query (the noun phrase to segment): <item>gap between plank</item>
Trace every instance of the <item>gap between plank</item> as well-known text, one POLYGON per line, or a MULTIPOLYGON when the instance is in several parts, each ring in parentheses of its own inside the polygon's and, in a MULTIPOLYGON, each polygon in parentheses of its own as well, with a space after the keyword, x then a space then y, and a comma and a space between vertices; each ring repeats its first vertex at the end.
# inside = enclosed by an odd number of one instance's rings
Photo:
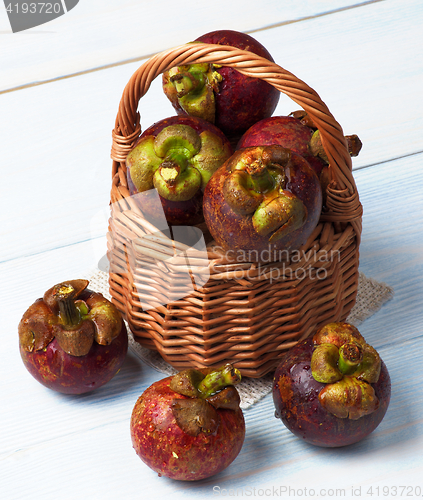
POLYGON ((336 9, 331 10, 314 15, 302 17, 298 19, 284 21, 280 23, 276 23, 265 27, 251 30, 248 31, 249 34, 257 32, 275 28, 300 22, 314 19, 337 13, 344 11, 350 10, 361 7, 380 2, 387 0, 370 0, 354 5, 347 6, 336 9))
POLYGON ((376 166, 390 162, 409 157, 421 154, 423 153, 423 151, 418 151, 406 154, 396 157, 384 160, 379 161, 371 164, 365 165, 361 165, 363 166, 353 168, 353 172, 364 169, 376 166))

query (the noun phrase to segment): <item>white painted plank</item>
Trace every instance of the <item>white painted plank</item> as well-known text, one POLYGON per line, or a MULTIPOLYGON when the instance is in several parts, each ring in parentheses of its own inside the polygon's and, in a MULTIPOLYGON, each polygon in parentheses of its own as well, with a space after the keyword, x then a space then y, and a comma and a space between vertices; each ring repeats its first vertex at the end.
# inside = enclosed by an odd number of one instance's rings
POLYGON ((407 339, 421 334, 421 319, 416 312, 423 310, 423 295, 421 285, 423 277, 423 225, 420 215, 423 210, 423 200, 418 187, 423 180, 421 168, 423 153, 410 157, 400 159, 377 166, 356 171, 355 176, 360 197, 364 209, 362 242, 360 248, 360 269, 367 275, 386 283, 394 288, 394 297, 388 306, 384 306, 379 313, 366 321, 364 334, 368 336, 371 343, 378 347, 390 344, 394 345, 397 339, 407 339))
POLYGON ((141 2, 137 0, 82 1, 68 13, 47 24, 22 32, 12 34, 5 8, 0 6, 0 65, 2 69, 1 90, 56 78, 134 59, 141 59, 154 53, 192 40, 205 33, 218 29, 232 29, 240 31, 249 31, 265 28, 271 25, 288 22, 369 2, 346 0, 320 0, 301 2, 282 2, 278 0, 262 0, 259 7, 255 2, 240 0, 216 0, 211 4, 204 2, 180 2, 176 4, 166 0, 151 2, 141 2))

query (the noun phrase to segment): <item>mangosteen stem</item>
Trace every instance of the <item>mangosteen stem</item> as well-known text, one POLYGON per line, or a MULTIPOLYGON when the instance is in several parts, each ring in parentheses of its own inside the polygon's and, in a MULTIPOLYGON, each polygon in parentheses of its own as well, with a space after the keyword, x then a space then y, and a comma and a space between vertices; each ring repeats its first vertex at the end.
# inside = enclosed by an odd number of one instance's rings
POLYGON ((275 183, 273 178, 270 174, 267 169, 259 173, 250 174, 251 183, 254 190, 258 193, 265 193, 271 190, 275 187, 275 183))
MULTIPOLYGON (((258 193, 263 194, 273 190, 276 186, 277 179, 270 173, 270 169, 274 173, 275 167, 279 170, 281 166, 278 161, 275 163, 275 159, 270 147, 257 147, 248 149, 235 166, 235 170, 245 170, 249 176, 249 187, 253 189, 258 193)), ((283 157, 284 163, 288 161, 290 154, 283 157)), ((283 158, 277 158, 281 160, 283 158)))
POLYGON ((184 171, 188 163, 188 159, 186 154, 185 153, 181 147, 182 150, 174 149, 176 150, 170 150, 163 163, 162 162, 162 166, 165 164, 171 164, 177 166, 180 171, 184 171))
POLYGON ((183 73, 179 73, 175 75, 170 78, 171 83, 173 84, 177 92, 177 97, 181 98, 185 96, 191 92, 196 90, 202 82, 197 78, 193 75, 187 72, 183 73))
POLYGON ((362 147, 362 143, 358 136, 355 134, 351 135, 349 135, 345 136, 346 140, 347 140, 348 150, 351 156, 354 157, 358 156, 360 151, 362 147))
POLYGON ((344 375, 350 374, 355 371, 357 367, 361 362, 363 358, 363 354, 362 349, 359 344, 355 343, 344 343, 339 349, 339 353, 338 368, 344 375))
POLYGON ((238 384, 241 380, 241 375, 238 369, 234 367, 230 364, 226 364, 225 366, 208 374, 198 385, 198 389, 202 398, 207 398, 215 394, 227 386, 238 384))
POLYGON ((174 185, 180 173, 186 169, 188 161, 186 155, 182 152, 175 150, 169 152, 166 158, 162 163, 160 167, 160 174, 163 179, 168 186, 174 185))
POLYGON ((54 288, 54 296, 56 300, 59 307, 61 320, 65 326, 71 327, 79 325, 81 321, 80 313, 77 308, 75 304, 75 298, 77 293, 74 287, 70 284, 63 283, 54 288))

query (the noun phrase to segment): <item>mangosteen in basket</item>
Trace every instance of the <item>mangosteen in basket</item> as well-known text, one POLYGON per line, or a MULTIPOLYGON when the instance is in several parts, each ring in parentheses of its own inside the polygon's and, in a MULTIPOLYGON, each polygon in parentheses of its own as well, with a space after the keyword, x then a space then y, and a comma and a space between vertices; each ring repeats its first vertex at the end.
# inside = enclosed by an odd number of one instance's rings
MULTIPOLYGON (((263 80, 243 75, 234 68, 230 67, 205 63, 200 64, 182 65, 171 69, 163 73, 163 89, 178 114, 187 114, 193 116, 198 116, 216 125, 230 138, 239 137, 251 126, 256 122, 272 115, 278 103, 281 93, 271 85, 263 80)), ((266 48, 259 42, 249 35, 231 30, 217 30, 201 36, 194 41, 205 43, 230 46, 249 51, 270 61, 274 62, 272 57, 266 48)))
POLYGON ((232 463, 241 451, 245 436, 245 422, 240 405, 240 398, 235 386, 241 379, 239 371, 229 364, 215 370, 198 369, 188 369, 156 382, 146 389, 138 399, 133 409, 130 424, 131 436, 134 449, 142 461, 160 476, 165 476, 172 479, 189 481, 200 480, 214 475, 222 471, 232 463))
MULTIPOLYGON (((233 152, 229 141, 219 129, 212 124, 199 118, 187 116, 173 116, 155 123, 144 131, 126 159, 128 187, 131 195, 157 189, 168 225, 193 225, 203 222, 202 206, 203 192, 211 176, 233 152)), ((148 203, 145 197, 142 209, 154 219, 161 208, 148 203)))
POLYGON ((293 434, 311 444, 324 447, 340 447, 358 442, 375 430, 385 416, 390 401, 391 385, 388 370, 375 349, 369 345, 354 326, 343 322, 334 322, 327 325, 318 330, 316 334, 297 344, 285 354, 275 372, 273 383, 273 398, 276 410, 275 414, 293 434))
POLYGON ((281 250, 297 250, 306 242, 318 223, 322 207, 322 192, 317 175, 302 156, 278 145, 245 148, 237 151, 214 173, 204 192, 203 209, 205 220, 211 234, 217 243, 226 251, 243 253, 249 260, 264 261, 281 250))
MULTIPOLYGON (((262 120, 256 123, 247 130, 241 138, 237 145, 237 149, 248 147, 275 144, 288 148, 304 157, 316 172, 319 177, 324 167, 328 165, 328 159, 323 147, 319 131, 312 121, 307 113, 301 111, 297 111, 288 116, 273 116, 262 120)), ((351 156, 357 156, 361 150, 362 144, 357 135, 350 135, 345 137, 347 141, 349 152, 351 156)))

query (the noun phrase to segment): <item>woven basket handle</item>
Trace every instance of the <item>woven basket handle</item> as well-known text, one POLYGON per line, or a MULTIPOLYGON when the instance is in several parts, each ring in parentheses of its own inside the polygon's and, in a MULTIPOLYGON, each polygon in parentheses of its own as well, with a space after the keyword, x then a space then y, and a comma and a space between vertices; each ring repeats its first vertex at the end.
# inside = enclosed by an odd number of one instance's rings
POLYGON ((211 63, 233 67, 243 74, 264 80, 289 97, 306 111, 319 129, 325 151, 328 156, 332 181, 327 190, 327 200, 328 212, 321 215, 323 220, 338 223, 349 223, 353 225, 358 238, 360 238, 362 209, 352 172, 352 163, 343 131, 317 93, 306 84, 280 66, 250 52, 228 46, 199 43, 190 43, 156 54, 145 62, 132 76, 125 88, 121 99, 114 129, 112 133, 113 140, 111 156, 113 160, 113 177, 117 178, 119 165, 124 166, 126 157, 141 133, 140 118, 138 107, 140 99, 145 95, 154 79, 162 73, 175 66, 197 63, 211 63))

